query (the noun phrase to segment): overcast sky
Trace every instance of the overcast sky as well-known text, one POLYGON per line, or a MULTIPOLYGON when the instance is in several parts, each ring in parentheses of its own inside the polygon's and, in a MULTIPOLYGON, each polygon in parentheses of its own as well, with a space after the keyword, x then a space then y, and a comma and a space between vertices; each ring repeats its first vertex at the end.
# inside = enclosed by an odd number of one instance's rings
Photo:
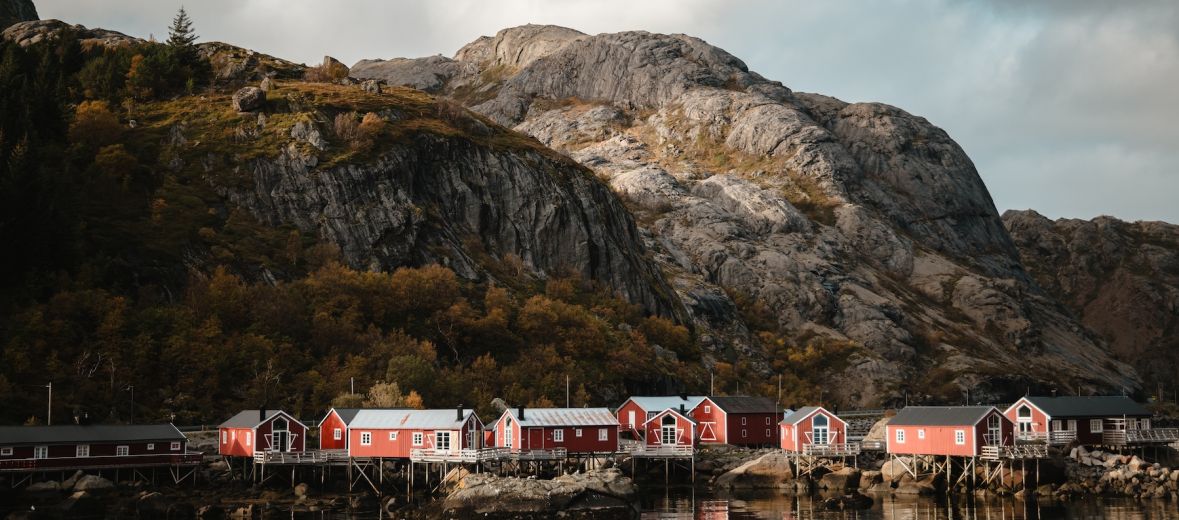
MULTIPOLYGON (((528 23, 556 23, 590 33, 642 30, 696 35, 741 57, 750 68, 793 89, 832 95, 848 101, 879 101, 899 106, 947 130, 973 158, 999 210, 1032 208, 1052 217, 1090 218, 1104 213, 1126 219, 1179 220, 1179 1, 1044 0, 1029 6, 1021 0, 800 1, 710 0, 539 1, 435 0, 192 0, 186 5, 202 41, 221 40, 296 61, 314 63, 327 53, 350 65, 359 59, 451 55, 463 44, 503 28, 528 23)), ((179 3, 166 0, 36 0, 40 16, 117 30, 137 36, 162 36, 179 3)))

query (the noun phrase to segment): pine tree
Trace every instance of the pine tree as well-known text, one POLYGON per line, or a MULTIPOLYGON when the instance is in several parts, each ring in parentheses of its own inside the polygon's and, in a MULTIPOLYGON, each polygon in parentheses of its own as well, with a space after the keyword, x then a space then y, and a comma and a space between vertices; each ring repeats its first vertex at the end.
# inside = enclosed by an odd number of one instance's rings
POLYGON ((182 5, 175 17, 169 30, 169 36, 167 42, 169 46, 181 48, 191 47, 198 37, 194 32, 192 28, 192 22, 182 5))

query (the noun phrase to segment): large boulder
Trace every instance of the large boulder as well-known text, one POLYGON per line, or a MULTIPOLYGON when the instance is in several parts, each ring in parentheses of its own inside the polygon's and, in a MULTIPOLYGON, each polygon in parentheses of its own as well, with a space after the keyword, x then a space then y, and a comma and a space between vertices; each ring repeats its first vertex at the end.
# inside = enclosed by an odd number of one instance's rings
POLYGON ((111 481, 98 475, 85 475, 77 479, 73 489, 75 491, 101 491, 113 489, 116 485, 111 481))
POLYGON ((232 107, 239 112, 250 112, 259 109, 265 104, 266 98, 266 92, 258 87, 249 86, 239 89, 232 97, 232 107))
POLYGON ((722 488, 787 488, 792 486, 793 474, 788 455, 780 451, 775 451, 749 461, 717 477, 715 485, 722 488))
POLYGON ((927 477, 919 480, 915 480, 907 478, 902 480, 893 492, 899 495, 908 495, 931 496, 938 492, 937 481, 931 477, 927 477))
POLYGON ((105 511, 104 503, 92 494, 86 491, 77 491, 56 507, 64 518, 101 518, 105 511))
POLYGON ((63 489, 62 484, 56 481, 49 480, 51 481, 36 482, 31 484, 25 488, 25 491, 32 493, 45 492, 58 492, 63 489))
POLYGON ((539 515, 546 516, 573 511, 589 514, 605 514, 616 513, 627 515, 633 512, 633 503, 637 490, 632 481, 615 468, 561 476, 551 480, 502 477, 484 473, 467 475, 443 501, 441 507, 447 516, 461 517, 510 515, 515 516, 539 515))
POLYGON ((819 488, 832 491, 844 491, 858 489, 860 485, 861 473, 859 469, 850 467, 846 467, 824 475, 819 480, 819 488))
POLYGON ((890 483, 899 481, 902 477, 910 474, 905 466, 913 464, 909 457, 897 457, 899 458, 887 460, 880 469, 881 476, 884 482, 890 483))

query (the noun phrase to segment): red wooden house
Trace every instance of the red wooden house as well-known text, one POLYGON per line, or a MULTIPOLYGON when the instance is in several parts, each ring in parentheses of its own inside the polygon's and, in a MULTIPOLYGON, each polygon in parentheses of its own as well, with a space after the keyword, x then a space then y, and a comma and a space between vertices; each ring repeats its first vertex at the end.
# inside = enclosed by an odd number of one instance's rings
POLYGON ((320 422, 318 426, 319 432, 319 450, 346 450, 348 446, 347 430, 351 422, 361 409, 357 408, 332 408, 320 422))
POLYGON ((670 408, 652 415, 641 427, 644 446, 648 449, 667 448, 676 449, 688 449, 694 447, 696 443, 696 422, 685 412, 670 408))
POLYGON ((506 410, 496 423, 495 437, 497 446, 509 448, 514 452, 543 451, 562 449, 571 454, 613 453, 618 451, 619 423, 607 408, 520 408, 506 410))
POLYGON ((658 413, 668 409, 678 410, 685 415, 705 398, 704 396, 685 396, 632 396, 618 408, 617 413, 618 422, 623 430, 631 433, 633 437, 637 439, 644 438, 642 434, 643 425, 658 413))
POLYGON ((224 456, 251 457, 256 453, 265 452, 305 452, 307 426, 282 410, 243 410, 219 426, 219 453, 224 456))
POLYGON ((483 448, 484 436, 483 423, 473 410, 459 407, 454 409, 415 410, 411 409, 359 409, 346 428, 347 448, 350 457, 410 458, 415 450, 432 454, 458 454, 463 450, 483 448))
POLYGON ((848 444, 847 435, 847 424, 833 413, 822 407, 809 406, 803 407, 787 416, 780 423, 780 447, 788 452, 800 453, 808 451, 817 451, 822 452, 826 447, 844 445, 848 444))
POLYGON ((171 424, 148 425, 80 425, 0 427, 0 471, 29 471, 53 469, 68 470, 158 466, 200 463, 200 454, 186 454, 187 441, 185 436, 171 424))
POLYGON ((1075 441, 1081 444, 1095 445, 1126 444, 1130 439, 1152 437, 1144 433, 1151 430, 1151 412, 1127 396, 1061 396, 1057 397, 1022 397, 1005 411, 1004 415, 1015 424, 1017 440, 1066 444, 1075 441))
POLYGON ((886 429, 887 450, 889 454, 956 456, 972 457, 981 455, 983 446, 1011 446, 1014 442, 1014 425, 999 410, 991 406, 910 406, 903 409, 888 422, 886 429))
POLYGON ((778 442, 777 431, 782 412, 773 401, 767 398, 743 396, 718 396, 704 398, 691 412, 691 416, 697 423, 697 439, 703 444, 756 445, 772 445, 778 442))

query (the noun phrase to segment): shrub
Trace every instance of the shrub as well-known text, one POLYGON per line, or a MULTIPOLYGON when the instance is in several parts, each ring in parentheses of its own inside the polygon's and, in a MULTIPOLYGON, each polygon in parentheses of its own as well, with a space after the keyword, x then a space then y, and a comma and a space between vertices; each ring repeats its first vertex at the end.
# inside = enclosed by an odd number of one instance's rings
POLYGON ((118 119, 105 101, 84 101, 77 106, 75 113, 75 117, 69 128, 69 138, 72 143, 93 147, 98 147, 113 143, 118 140, 122 132, 122 127, 118 119))
POLYGON ((333 82, 348 77, 349 71, 348 67, 337 62, 331 62, 325 64, 317 65, 309 68, 305 71, 304 80, 311 82, 333 82))

